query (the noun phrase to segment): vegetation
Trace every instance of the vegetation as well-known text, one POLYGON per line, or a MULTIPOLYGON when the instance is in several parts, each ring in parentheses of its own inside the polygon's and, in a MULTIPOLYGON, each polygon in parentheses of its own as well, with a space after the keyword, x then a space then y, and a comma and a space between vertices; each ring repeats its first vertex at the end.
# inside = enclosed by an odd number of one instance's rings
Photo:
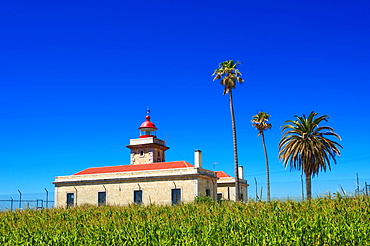
POLYGON ((272 125, 268 122, 270 115, 265 112, 259 112, 254 116, 253 116, 251 121, 253 126, 258 130, 258 134, 257 137, 261 135, 263 150, 264 148, 264 152, 266 163, 266 174, 267 194, 267 201, 270 202, 270 186, 269 167, 268 156, 265 142, 264 133, 265 130, 271 129, 272 125))
POLYGON ((220 84, 224 87, 223 95, 229 94, 229 102, 230 110, 232 125, 233 140, 234 150, 234 165, 235 173, 236 201, 240 200, 240 193, 239 178, 238 163, 237 142, 236 133, 235 118, 234 113, 232 93, 232 89, 235 89, 237 83, 243 83, 244 80, 241 78, 241 74, 237 68, 240 63, 236 61, 232 60, 228 60, 223 62, 219 64, 219 68, 215 70, 212 76, 214 76, 214 80, 220 80, 220 84))
POLYGON ((66 209, 27 210, 12 212, 0 213, 0 245, 152 245, 369 245, 370 231, 369 209, 370 205, 370 197, 360 197, 349 199, 338 197, 334 199, 326 198, 316 199, 304 202, 286 201, 287 202, 273 201, 269 203, 251 201, 247 203, 218 202, 190 204, 174 206, 139 206, 135 205, 123 207, 104 206, 100 207, 81 207, 66 209))
POLYGON ((336 165, 335 157, 340 155, 339 147, 342 148, 342 146, 336 142, 329 139, 325 136, 332 136, 341 140, 340 136, 334 132, 334 129, 328 126, 319 126, 322 121, 326 121, 330 117, 326 115, 315 117, 317 114, 313 110, 307 118, 304 114, 302 117, 294 116, 296 119, 295 121, 291 120, 285 121, 285 125, 282 126, 283 135, 279 143, 279 157, 284 163, 285 167, 289 166, 293 169, 301 170, 305 173, 306 181, 306 193, 307 199, 311 199, 311 177, 318 175, 319 171, 326 171, 327 167, 330 171, 330 160, 333 160, 336 165))

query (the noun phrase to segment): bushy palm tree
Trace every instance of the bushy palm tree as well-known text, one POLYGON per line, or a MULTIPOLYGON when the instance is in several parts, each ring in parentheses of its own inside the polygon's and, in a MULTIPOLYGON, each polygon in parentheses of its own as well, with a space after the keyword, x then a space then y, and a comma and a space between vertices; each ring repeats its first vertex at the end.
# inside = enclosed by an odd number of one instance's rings
POLYGON ((315 117, 317 114, 313 110, 307 118, 304 114, 302 117, 294 116, 297 120, 291 120, 285 121, 285 125, 282 126, 282 137, 279 143, 279 157, 284 163, 285 167, 290 166, 291 169, 303 170, 306 180, 306 194, 307 199, 311 199, 311 177, 318 175, 319 171, 331 170, 330 163, 331 159, 336 165, 336 156, 340 156, 340 152, 339 148, 343 148, 340 144, 327 138, 331 136, 341 140, 340 136, 334 132, 334 129, 328 126, 319 126, 322 121, 327 121, 329 117, 326 115, 315 117))
POLYGON ((270 115, 265 112, 259 112, 254 116, 253 116, 251 121, 253 126, 258 130, 258 134, 257 137, 261 136, 265 157, 266 163, 266 173, 267 193, 267 201, 270 202, 270 185, 269 168, 268 157, 267 152, 264 135, 264 131, 268 129, 271 129, 272 125, 268 122, 270 115))
POLYGON ((235 89, 237 83, 242 83, 243 79, 241 78, 241 74, 237 68, 240 63, 236 61, 232 60, 228 60, 223 62, 219 64, 219 68, 215 70, 212 76, 214 76, 213 80, 220 80, 220 84, 224 87, 223 95, 229 94, 229 103, 231 116, 232 126, 233 139, 234 151, 234 160, 235 176, 235 180, 236 200, 239 201, 240 199, 240 192, 239 179, 238 164, 237 143, 236 130, 234 112, 233 106, 232 89, 235 89))

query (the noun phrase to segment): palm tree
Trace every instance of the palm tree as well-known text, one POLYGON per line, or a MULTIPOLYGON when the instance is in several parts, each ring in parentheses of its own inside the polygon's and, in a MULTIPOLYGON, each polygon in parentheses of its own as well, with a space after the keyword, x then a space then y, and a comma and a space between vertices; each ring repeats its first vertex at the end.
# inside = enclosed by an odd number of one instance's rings
POLYGON ((267 201, 270 202, 270 186, 269 167, 268 158, 266 146, 265 144, 264 131, 268 129, 271 129, 272 125, 268 122, 270 115, 265 112, 260 111, 262 112, 258 112, 255 116, 253 116, 251 121, 253 126, 258 130, 258 133, 257 137, 261 136, 262 139, 262 143, 264 151, 266 163, 266 173, 267 193, 267 201))
POLYGON ((239 179, 238 162, 237 145, 236 130, 234 112, 233 106, 232 89, 235 89, 237 83, 242 83, 243 79, 241 78, 241 74, 237 68, 240 63, 236 61, 232 60, 228 60, 223 62, 219 64, 219 68, 215 70, 212 76, 214 76, 213 80, 220 80, 220 84, 224 86, 223 95, 229 94, 229 102, 230 110, 232 125, 233 140, 234 150, 234 157, 235 179, 235 189, 236 201, 240 201, 240 192, 239 179))
POLYGON ((282 126, 282 137, 279 143, 279 157, 283 162, 286 168, 289 165, 291 169, 303 170, 306 180, 306 195, 307 199, 311 199, 311 177, 318 175, 319 171, 326 171, 327 167, 331 171, 330 162, 332 159, 336 165, 336 156, 340 156, 340 152, 339 147, 343 148, 340 144, 327 138, 327 136, 332 136, 340 140, 341 140, 340 136, 334 132, 334 129, 328 126, 318 126, 323 121, 328 121, 329 116, 325 115, 315 118, 317 114, 313 110, 307 118, 304 114, 302 117, 294 116, 296 119, 295 121, 291 120, 285 121, 285 125, 282 126))

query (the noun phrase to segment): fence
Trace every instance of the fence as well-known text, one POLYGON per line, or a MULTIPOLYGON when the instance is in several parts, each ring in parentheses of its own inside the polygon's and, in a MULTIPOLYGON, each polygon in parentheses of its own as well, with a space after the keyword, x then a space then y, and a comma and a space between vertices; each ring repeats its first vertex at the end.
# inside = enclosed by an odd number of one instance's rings
POLYGON ((45 189, 45 193, 30 193, 24 194, 19 190, 18 189, 18 194, 4 195, 0 195, 0 211, 11 211, 19 209, 39 209, 50 208, 54 207, 54 201, 49 199, 49 197, 54 197, 54 193, 49 193, 47 189, 45 189), (39 198, 44 197, 41 199, 39 198))
MULTIPOLYGON (((352 197, 362 195, 370 196, 370 184, 364 179, 355 178, 328 180, 316 178, 312 180, 312 198, 326 197, 328 196, 332 197, 339 193, 342 197, 352 197)), ((300 181, 294 180, 271 181, 271 200, 292 200, 301 201, 306 199, 306 190, 304 178, 302 176, 300 181)), ((266 184, 264 176, 258 176, 258 178, 249 178, 248 197, 254 200, 262 200, 266 201, 266 184)))
POLYGON ((367 182, 365 182, 365 189, 364 187, 365 192, 364 190, 366 196, 370 195, 370 185, 367 184, 367 182))
POLYGON ((3 200, 5 199, 0 200, 0 211, 7 210, 14 211, 12 210, 21 209, 35 209, 52 208, 54 205, 54 201, 44 201, 43 199, 27 200, 11 199, 13 198, 7 200, 3 200))
MULTIPOLYGON (((18 194, 0 195, 0 211, 13 211, 19 209, 37 209, 54 208, 54 201, 48 198, 54 198, 54 192, 49 192, 46 188, 44 193, 32 193, 24 194, 18 189, 18 194)), ((271 198, 281 200, 295 200, 300 201, 304 200, 304 188, 302 183, 293 181, 294 182, 281 181, 283 182, 272 182, 271 198), (297 194, 297 192, 291 193, 287 192, 290 187, 301 187, 302 195, 297 194)), ((331 189, 335 192, 328 192, 312 193, 313 198, 325 196, 335 196, 336 192, 338 192, 343 196, 347 196, 370 195, 370 184, 364 181, 364 186, 360 188, 360 181, 354 182, 349 178, 350 183, 345 186, 345 180, 335 180, 337 181, 341 181, 343 185, 339 185, 337 189, 331 189), (354 193, 348 192, 354 189, 354 193)), ((248 195, 249 199, 258 200, 265 200, 265 183, 263 182, 258 183, 258 184, 251 179, 249 182, 248 195)), ((315 186, 320 186, 321 182, 315 181, 315 186)), ((321 185, 325 187, 329 185, 321 185)))

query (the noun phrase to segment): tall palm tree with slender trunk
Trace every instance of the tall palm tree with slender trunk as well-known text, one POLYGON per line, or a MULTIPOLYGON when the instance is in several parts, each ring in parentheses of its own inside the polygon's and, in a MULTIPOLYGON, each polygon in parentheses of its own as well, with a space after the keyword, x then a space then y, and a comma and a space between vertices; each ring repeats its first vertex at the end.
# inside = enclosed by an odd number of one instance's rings
POLYGON ((215 70, 212 76, 214 76, 213 80, 220 80, 220 84, 224 87, 223 95, 229 94, 229 102, 231 118, 232 126, 233 139, 234 151, 234 158, 235 180, 235 191, 236 201, 240 201, 240 191, 239 178, 238 163, 237 142, 236 131, 234 111, 233 104, 232 89, 235 89, 237 83, 243 83, 244 80, 241 78, 241 74, 237 68, 240 63, 236 61, 232 60, 228 60, 223 62, 219 64, 219 68, 215 70))
POLYGON ((291 169, 301 170, 305 174, 306 182, 306 196, 308 200, 311 199, 311 177, 318 175, 319 171, 331 170, 330 163, 331 159, 336 165, 336 156, 340 156, 340 152, 339 148, 343 148, 340 144, 326 137, 334 137, 341 141, 340 136, 334 132, 334 129, 328 126, 319 126, 324 121, 328 121, 329 116, 325 115, 317 117, 317 114, 313 110, 307 118, 304 114, 302 117, 294 116, 297 120, 287 120, 281 130, 283 134, 279 144, 279 157, 285 166, 285 167, 290 166, 291 169))
POLYGON ((265 112, 259 112, 254 116, 253 116, 251 121, 253 126, 258 130, 258 134, 257 137, 261 136, 263 149, 264 149, 264 153, 266 162, 266 174, 267 194, 267 201, 270 202, 270 186, 269 167, 268 156, 265 142, 264 133, 265 130, 271 129, 272 125, 268 122, 270 115, 265 112))

